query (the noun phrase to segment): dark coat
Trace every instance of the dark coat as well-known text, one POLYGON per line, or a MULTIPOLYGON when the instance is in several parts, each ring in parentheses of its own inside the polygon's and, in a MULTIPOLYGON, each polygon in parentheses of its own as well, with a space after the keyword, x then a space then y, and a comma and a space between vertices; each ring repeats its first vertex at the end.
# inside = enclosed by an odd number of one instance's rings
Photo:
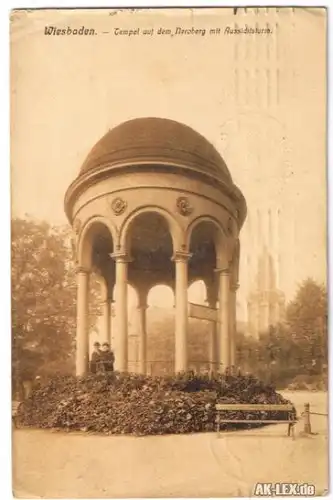
POLYGON ((96 373, 97 371, 98 364, 100 363, 101 359, 101 353, 99 352, 94 351, 92 354, 90 362, 90 372, 92 373, 96 373))
POLYGON ((106 352, 102 352, 101 355, 101 360, 104 366, 104 370, 107 371, 113 371, 114 367, 114 363, 115 359, 114 354, 112 351, 108 351, 106 352))

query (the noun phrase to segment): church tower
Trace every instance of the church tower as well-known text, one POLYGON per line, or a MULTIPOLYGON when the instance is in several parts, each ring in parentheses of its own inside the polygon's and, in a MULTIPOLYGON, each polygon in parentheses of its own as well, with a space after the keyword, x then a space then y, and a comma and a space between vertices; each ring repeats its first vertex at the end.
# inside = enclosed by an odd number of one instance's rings
POLYGON ((278 289, 277 282, 278 255, 274 255, 273 232, 273 224, 271 212, 269 210, 267 214, 258 214, 258 223, 257 228, 260 253, 258 259, 256 276, 252 288, 248 297, 248 332, 252 337, 259 338, 260 334, 268 332, 270 326, 283 321, 285 314, 285 297, 283 292, 278 289), (261 224, 262 217, 269 224, 261 224), (263 230, 267 226, 268 231, 263 230))

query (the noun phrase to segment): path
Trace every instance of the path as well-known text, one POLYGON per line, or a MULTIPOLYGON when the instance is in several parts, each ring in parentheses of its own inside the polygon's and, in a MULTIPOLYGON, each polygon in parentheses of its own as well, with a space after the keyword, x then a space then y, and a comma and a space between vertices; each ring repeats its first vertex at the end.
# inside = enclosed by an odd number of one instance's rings
MULTIPOLYGON (((152 436, 140 438, 125 436, 103 436, 61 433, 38 430, 18 430, 14 432, 14 484, 17 497, 34 498, 51 497, 55 498, 162 497, 250 496, 256 482, 264 481, 279 482, 303 482, 315 484, 317 494, 322 494, 327 487, 327 441, 326 418, 313 416, 313 428, 320 434, 306 438, 299 436, 300 424, 295 441, 286 437, 286 425, 279 425, 257 430, 231 433, 219 439, 214 433, 177 436, 152 436)), ((308 399, 313 402, 313 408, 320 412, 325 410, 324 396, 309 394, 308 399)), ((302 396, 296 396, 300 402, 302 396)))

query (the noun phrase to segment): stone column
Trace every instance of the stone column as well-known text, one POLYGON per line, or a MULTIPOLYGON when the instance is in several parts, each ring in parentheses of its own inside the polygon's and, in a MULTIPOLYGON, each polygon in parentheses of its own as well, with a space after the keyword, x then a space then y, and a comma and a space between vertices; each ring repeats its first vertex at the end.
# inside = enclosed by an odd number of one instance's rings
POLYGON ((110 292, 108 280, 102 277, 101 281, 102 291, 102 297, 101 308, 102 312, 101 331, 100 339, 102 343, 105 342, 109 343, 111 346, 111 310, 112 298, 110 297, 110 293, 112 296, 112 288, 110 292))
POLYGON ((128 277, 127 279, 128 271, 128 264, 129 260, 126 254, 111 254, 116 263, 116 306, 117 328, 116 335, 115 358, 115 370, 118 371, 123 372, 128 370, 128 302, 127 297, 128 277))
POLYGON ((81 267, 77 269, 77 320, 76 343, 76 375, 81 376, 87 373, 89 365, 89 335, 88 300, 89 278, 89 271, 86 269, 81 267))
POLYGON ((188 262, 190 254, 183 252, 176 252, 173 258, 175 262, 176 277, 175 284, 175 371, 178 372, 187 371, 188 367, 187 337, 188 319, 188 262))
POLYGON ((110 300, 110 345, 113 346, 115 345, 115 338, 116 328, 113 327, 114 324, 116 320, 116 311, 115 302, 114 295, 112 300, 110 300))
POLYGON ((236 344, 237 322, 237 316, 236 312, 237 306, 237 291, 239 287, 239 283, 231 285, 230 291, 230 305, 229 309, 230 313, 229 324, 230 349, 230 365, 235 367, 236 359, 236 344))
POLYGON ((112 344, 112 313, 113 299, 110 298, 109 300, 109 304, 108 308, 109 310, 109 314, 108 337, 108 342, 111 348, 112 344))
POLYGON ((147 362, 147 342, 146 319, 146 315, 147 305, 146 301, 140 301, 138 306, 139 320, 139 362, 138 371, 142 374, 146 374, 147 368, 146 366, 147 362))
MULTIPOLYGON (((217 326, 217 321, 211 321, 209 327, 210 325, 209 336, 209 358, 210 372, 213 373, 218 371, 218 357, 217 326)), ((207 303, 210 308, 215 309, 217 304, 216 290, 211 288, 207 285, 207 303)))
POLYGON ((110 346, 111 344, 111 302, 109 298, 106 298, 102 303, 102 321, 103 319, 102 328, 102 342, 108 342, 110 346))
POLYGON ((229 312, 230 274, 228 269, 219 269, 217 270, 219 277, 219 309, 218 314, 219 322, 218 341, 219 371, 223 372, 230 367, 230 352, 229 317, 229 312))
POLYGON ((217 323, 212 321, 210 325, 210 332, 209 347, 209 351, 210 373, 214 373, 218 371, 218 362, 217 341, 217 323))

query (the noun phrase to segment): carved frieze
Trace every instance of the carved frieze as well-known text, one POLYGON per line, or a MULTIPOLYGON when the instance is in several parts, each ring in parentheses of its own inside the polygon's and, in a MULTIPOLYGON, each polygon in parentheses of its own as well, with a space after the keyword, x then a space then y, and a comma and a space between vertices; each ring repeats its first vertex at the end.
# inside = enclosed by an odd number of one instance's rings
POLYGON ((115 199, 110 200, 110 206, 113 212, 116 216, 118 216, 122 214, 126 211, 127 207, 127 203, 124 199, 120 197, 113 198, 115 199))
POLYGON ((190 203, 189 199, 186 197, 178 197, 176 203, 177 211, 183 216, 189 216, 193 212, 193 208, 190 203))

